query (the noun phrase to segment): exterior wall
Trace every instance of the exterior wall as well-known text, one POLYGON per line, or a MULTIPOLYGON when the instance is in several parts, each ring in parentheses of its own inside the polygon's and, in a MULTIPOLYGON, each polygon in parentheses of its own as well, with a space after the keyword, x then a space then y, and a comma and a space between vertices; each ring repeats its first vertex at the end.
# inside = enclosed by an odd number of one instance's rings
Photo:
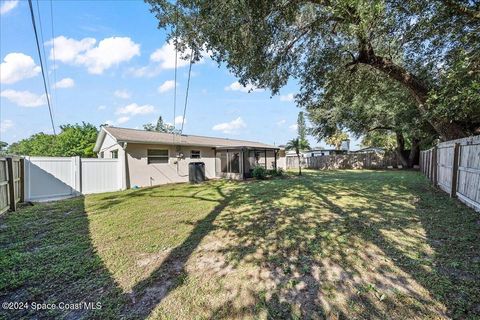
POLYGON ((126 156, 127 160, 126 164, 127 180, 127 187, 131 187, 136 186, 143 187, 169 183, 184 182, 188 182, 188 164, 191 162, 201 162, 205 163, 205 176, 210 179, 215 178, 215 150, 210 147, 206 147, 184 146, 179 148, 169 145, 145 144, 127 144, 126 151, 126 156), (168 164, 148 164, 147 159, 147 149, 165 149, 169 150, 169 157, 168 164), (199 150, 201 153, 201 159, 190 159, 191 150, 199 150), (182 152, 185 158, 177 159, 176 154, 182 152))
MULTIPOLYGON (((106 134, 103 142, 97 155, 100 159, 102 151, 104 154, 103 158, 109 159, 112 158, 111 151, 122 149, 122 147, 118 144, 116 140, 112 138, 109 134, 106 134)), ((120 159, 120 154, 119 157, 120 159)))

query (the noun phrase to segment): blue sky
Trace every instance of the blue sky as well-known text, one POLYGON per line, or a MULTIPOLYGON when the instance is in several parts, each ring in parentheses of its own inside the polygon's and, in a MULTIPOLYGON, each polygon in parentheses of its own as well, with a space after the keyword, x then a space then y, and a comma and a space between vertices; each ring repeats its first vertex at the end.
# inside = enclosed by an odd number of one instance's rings
MULTIPOLYGON (((55 126, 85 121, 97 125, 107 122, 120 127, 141 128, 144 123, 155 122, 160 114, 166 122, 174 123, 173 109, 174 59, 173 46, 166 44, 166 31, 157 29, 157 21, 149 11, 149 6, 142 1, 53 1, 54 42, 52 39, 50 1, 39 0, 40 22, 37 12, 37 1, 33 0, 38 27, 41 20, 55 126), (55 44, 55 60, 53 60, 53 44, 55 44)), ((293 83, 283 88, 280 95, 271 97, 269 92, 255 90, 249 93, 237 83, 237 79, 225 68, 206 58, 202 62, 193 65, 184 133, 253 140, 279 145, 296 136, 295 122, 299 111, 292 98, 298 89, 293 83)), ((27 1, 1 1, 0 29, 1 83, 1 115, 0 140, 10 143, 29 136, 37 132, 52 132, 46 103, 33 30, 27 1)), ((182 114, 188 73, 188 62, 178 60, 177 87, 177 116, 182 114)), ((311 146, 325 145, 311 138, 311 146)))

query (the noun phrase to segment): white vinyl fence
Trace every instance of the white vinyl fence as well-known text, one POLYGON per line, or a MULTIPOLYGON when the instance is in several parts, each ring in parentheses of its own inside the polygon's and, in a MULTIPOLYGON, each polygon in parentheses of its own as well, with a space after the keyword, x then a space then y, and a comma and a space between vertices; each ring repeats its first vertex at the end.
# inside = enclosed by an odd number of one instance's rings
POLYGON ((122 174, 120 161, 117 159, 83 159, 79 157, 25 157, 25 201, 39 201, 59 199, 84 194, 117 191, 122 189, 122 174))

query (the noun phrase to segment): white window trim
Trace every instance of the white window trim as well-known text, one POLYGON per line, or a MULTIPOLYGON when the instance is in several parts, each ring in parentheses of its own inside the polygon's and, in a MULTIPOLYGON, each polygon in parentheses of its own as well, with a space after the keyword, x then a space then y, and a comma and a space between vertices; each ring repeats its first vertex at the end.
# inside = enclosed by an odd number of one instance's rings
POLYGON ((170 154, 170 150, 168 149, 152 148, 148 148, 147 151, 147 165, 167 165, 169 164, 170 154), (163 156, 155 155, 149 156, 148 153, 149 150, 162 150, 162 151, 166 150, 167 152, 167 156, 163 156), (149 158, 167 158, 167 162, 165 163, 149 163, 149 158))

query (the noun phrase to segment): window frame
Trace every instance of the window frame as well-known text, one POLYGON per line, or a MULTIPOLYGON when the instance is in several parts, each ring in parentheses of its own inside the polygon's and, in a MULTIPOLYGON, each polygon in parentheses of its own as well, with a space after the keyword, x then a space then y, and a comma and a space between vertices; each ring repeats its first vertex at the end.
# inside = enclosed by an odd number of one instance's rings
POLYGON ((191 150, 190 153, 190 158, 193 159, 200 159, 202 158, 201 154, 201 150, 191 150), (198 152, 198 158, 196 154, 194 157, 194 153, 193 155, 194 151, 196 153, 198 152))
POLYGON ((148 165, 153 164, 161 164, 159 165, 165 164, 169 164, 170 154, 170 150, 168 149, 159 149, 153 148, 155 149, 147 149, 147 163, 148 165), (163 151, 167 151, 167 155, 149 155, 149 151, 151 151, 152 150, 163 151), (166 159, 166 162, 150 162, 151 157, 152 158, 159 159, 166 159))
POLYGON ((118 149, 114 149, 116 150, 111 150, 110 153, 110 157, 113 159, 118 159, 118 149))

